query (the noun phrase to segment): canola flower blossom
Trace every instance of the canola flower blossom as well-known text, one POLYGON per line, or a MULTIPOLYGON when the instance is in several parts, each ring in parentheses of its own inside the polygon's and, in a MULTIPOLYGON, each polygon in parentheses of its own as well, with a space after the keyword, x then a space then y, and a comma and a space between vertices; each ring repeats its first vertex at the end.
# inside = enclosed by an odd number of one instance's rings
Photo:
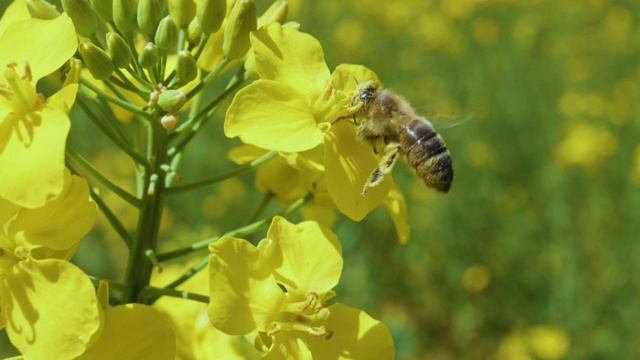
MULTIPOLYGON (((385 206, 403 244, 409 239, 405 198, 390 177, 362 197, 360 190, 379 161, 370 146, 357 140, 353 115, 360 105, 353 100, 357 81, 378 80, 376 73, 362 65, 344 64, 329 72, 320 43, 294 22, 286 22, 288 3, 278 0, 260 15, 254 0, 166 0, 112 1, 62 0, 62 11, 47 2, 14 0, 0 21, 0 226, 0 328, 5 330, 12 345, 24 358, 85 359, 171 359, 225 353, 241 358, 395 358, 395 347, 388 327, 363 311, 334 301, 343 268, 342 244, 330 228, 336 221, 336 209, 357 222, 377 207, 385 206), (219 236, 175 242, 167 199, 214 185, 254 170, 258 189, 268 194, 242 225, 234 229, 220 223, 219 236), (228 138, 238 137, 244 144, 228 153, 236 168, 201 180, 180 170, 192 158, 186 150, 206 126, 219 126, 228 138), (112 228, 126 254, 117 258, 122 272, 109 281, 71 262, 99 215, 104 223, 112 228), (131 163, 126 181, 137 184, 134 190, 122 187, 120 179, 109 178, 88 149, 98 150, 97 136, 131 163), (169 281, 157 282, 154 276, 191 254, 202 259, 181 272, 173 272, 169 281), (256 247, 244 239, 267 228, 265 238, 256 247), (207 124, 228 103, 224 124, 207 124), (182 285, 200 274, 208 278, 186 291, 182 285), (81 132, 93 125, 92 132, 73 139, 72 122, 81 132), (124 211, 117 211, 110 194, 129 207, 124 211), (184 308, 197 317, 197 322, 184 322, 184 308), (296 224, 285 217, 299 212, 304 220, 296 224), (168 307, 161 305, 169 297, 180 305, 168 307), (243 352, 230 351, 238 343, 244 344, 243 352), (266 210, 274 198, 277 211, 266 210), (129 214, 135 214, 135 226, 130 226, 129 214), (212 88, 218 91, 213 97, 207 91, 212 88)), ((223 162, 226 152, 211 153, 213 160, 223 162)))
POLYGON ((209 317, 216 328, 230 335, 243 335, 256 332, 256 347, 265 352, 263 359, 275 359, 291 356, 298 359, 335 358, 346 353, 355 358, 392 357, 394 352, 391 336, 387 328, 361 311, 338 303, 328 306, 327 301, 336 295, 332 289, 338 282, 343 265, 340 242, 335 234, 327 228, 312 221, 292 224, 282 217, 274 217, 266 238, 255 247, 244 240, 226 236, 210 245, 210 294, 212 301, 209 306, 209 317))

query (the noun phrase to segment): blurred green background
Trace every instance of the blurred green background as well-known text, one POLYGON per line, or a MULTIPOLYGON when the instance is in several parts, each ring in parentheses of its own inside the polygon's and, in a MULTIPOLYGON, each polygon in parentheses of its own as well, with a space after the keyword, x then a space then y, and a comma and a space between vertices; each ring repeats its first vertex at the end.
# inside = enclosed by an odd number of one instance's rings
MULTIPOLYGON (((290 0, 290 19, 301 22, 303 30, 321 40, 330 69, 341 63, 362 63, 377 72, 384 85, 402 94, 423 114, 454 113, 472 120, 440 131, 454 159, 455 178, 451 193, 443 196, 425 188, 404 164, 397 167, 393 176, 407 198, 412 237, 405 247, 399 244, 387 213, 379 208, 359 224, 339 216, 335 229, 343 243, 345 264, 337 300, 362 309, 390 326, 400 359, 640 359, 640 279, 640 245, 640 151, 639 100, 640 60, 640 2, 595 0, 531 1, 500 0, 382 1, 290 0)), ((166 236, 186 244, 239 226, 261 197, 252 187, 252 174, 168 203, 166 236)), ((235 166, 221 156, 236 142, 222 137, 220 117, 190 149, 182 174, 194 180, 235 166)), ((118 279, 126 254, 113 233, 100 227, 85 243, 75 261, 94 275, 118 279)), ((97 166, 117 178, 130 174, 131 163, 119 163, 100 138, 89 144, 78 141, 92 126, 74 122, 72 143, 78 151, 93 157, 97 166)), ((261 10, 271 2, 257 0, 261 10)))

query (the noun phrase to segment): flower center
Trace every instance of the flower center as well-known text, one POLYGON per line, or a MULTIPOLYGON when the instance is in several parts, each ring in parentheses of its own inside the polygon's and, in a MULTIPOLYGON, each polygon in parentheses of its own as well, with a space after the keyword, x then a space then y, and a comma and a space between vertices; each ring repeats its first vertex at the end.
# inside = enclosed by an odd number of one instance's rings
POLYGON ((38 110, 44 105, 45 101, 42 95, 37 94, 34 87, 31 82, 32 80, 32 73, 29 65, 25 60, 24 67, 24 75, 20 76, 16 70, 18 64, 14 61, 9 61, 1 73, 7 83, 0 91, 0 95, 12 102, 13 112, 19 116, 38 110))
POLYGON ((316 292, 308 291, 306 300, 302 302, 288 304, 284 310, 280 315, 279 319, 273 323, 273 327, 266 334, 272 337, 281 331, 286 330, 300 331, 318 337, 323 337, 328 340, 332 336, 333 332, 322 325, 317 325, 317 323, 325 320, 329 317, 330 312, 325 303, 320 300, 319 296, 316 292))

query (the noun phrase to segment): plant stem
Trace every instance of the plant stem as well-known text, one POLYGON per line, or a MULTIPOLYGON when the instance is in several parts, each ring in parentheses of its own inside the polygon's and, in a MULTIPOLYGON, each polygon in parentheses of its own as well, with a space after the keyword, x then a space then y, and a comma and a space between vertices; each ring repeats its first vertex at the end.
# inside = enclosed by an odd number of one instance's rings
POLYGON ((230 178, 243 174, 252 170, 269 161, 277 156, 277 152, 271 151, 261 157, 247 164, 242 165, 235 169, 226 173, 224 173, 208 179, 185 185, 177 186, 166 189, 166 195, 173 195, 203 188, 230 178))
POLYGON ((101 97, 131 112, 136 115, 147 117, 148 115, 146 112, 137 106, 127 101, 122 100, 104 91, 87 80, 83 77, 80 77, 80 83, 90 89, 95 93, 101 97))

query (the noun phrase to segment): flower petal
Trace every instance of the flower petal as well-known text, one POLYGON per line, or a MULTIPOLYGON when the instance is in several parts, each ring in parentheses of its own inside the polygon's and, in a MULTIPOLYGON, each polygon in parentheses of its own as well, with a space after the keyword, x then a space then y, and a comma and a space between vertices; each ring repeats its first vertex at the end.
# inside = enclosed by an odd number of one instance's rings
POLYGON ((382 323, 372 318, 361 310, 338 303, 329 307, 331 314, 323 325, 334 333, 330 339, 308 335, 306 343, 315 358, 322 359, 394 359, 395 349, 391 335, 387 327, 382 323))
POLYGON ((274 338, 272 346, 268 353, 262 357, 262 360, 270 360, 289 359, 306 360, 319 359, 319 357, 314 356, 307 346, 302 338, 295 336, 296 332, 285 332, 277 334, 274 338))
POLYGON ((78 360, 86 359, 97 360, 103 359, 108 360, 112 359, 129 360, 143 359, 174 360, 176 351, 175 335, 170 323, 156 310, 148 306, 140 304, 127 304, 114 307, 105 312, 104 326, 99 338, 78 360))
POLYGON ((353 64, 339 64, 332 74, 333 85, 335 89, 347 92, 355 91, 357 87, 357 83, 364 83, 370 80, 379 81, 377 74, 365 66, 353 64))
POLYGON ((406 201, 404 196, 397 186, 394 186, 388 194, 385 200, 385 206, 395 226, 399 242, 404 245, 409 241, 410 229, 408 222, 407 209, 406 201))
POLYGON ((15 21, 26 20, 31 18, 27 8, 24 2, 20 1, 13 1, 5 10, 0 20, 0 35, 5 31, 7 26, 15 21))
POLYGON ((0 168, 4 174, 11 176, 0 176, 0 196, 18 205, 29 208, 39 207, 58 195, 62 189, 64 180, 64 157, 65 145, 70 126, 70 120, 64 112, 45 108, 38 112, 31 112, 25 118, 7 117, 0 125, 0 168))
POLYGON ((385 178, 378 186, 368 189, 366 196, 361 195, 365 184, 378 163, 370 146, 356 139, 356 128, 345 121, 339 121, 332 126, 330 131, 326 133, 325 142, 325 171, 328 191, 339 210, 353 220, 360 221, 373 209, 379 205, 385 198, 391 187, 391 174, 387 174, 385 178))
POLYGON ((321 143, 324 135, 317 125, 306 96, 291 86, 271 80, 259 80, 237 92, 227 112, 224 128, 226 137, 239 136, 243 142, 265 149, 288 152, 297 152, 311 149, 321 143))
POLYGON ((267 239, 263 240, 258 247, 263 251, 263 258, 272 268, 276 278, 287 290, 289 302, 294 302, 306 299, 307 292, 312 291, 322 296, 338 284, 343 265, 341 245, 336 235, 328 228, 313 221, 307 221, 294 225, 281 216, 273 217, 272 223, 267 233, 267 239))
POLYGON ((261 79, 275 80, 289 85, 307 96, 311 103, 321 95, 325 86, 330 79, 330 73, 325 62, 321 45, 316 39, 309 35, 290 28, 284 27, 277 23, 272 23, 252 33, 251 38, 257 69, 261 79))
POLYGON ((73 105, 75 101, 78 88, 78 84, 71 84, 64 87, 47 99, 47 105, 53 109, 57 109, 62 111, 68 114, 73 105))
POLYGON ((284 296, 268 266, 260 260, 259 250, 245 240, 225 236, 209 246, 211 254, 209 259, 210 281, 210 302, 208 312, 211 323, 220 330, 230 335, 245 335, 256 329, 264 332, 271 322, 277 319, 284 296))
POLYGON ((88 184, 85 180, 77 176, 72 176, 69 171, 65 169, 65 185, 60 195, 43 206, 35 209, 22 209, 14 220, 9 223, 8 234, 17 244, 27 244, 33 246, 44 246, 56 250, 64 250, 76 246, 83 236, 87 234, 95 223, 97 214, 97 207, 90 197, 88 184))
POLYGON ((65 261, 53 259, 44 260, 27 260, 19 262, 4 278, 0 284, 0 303, 6 322, 6 331, 11 341, 27 358, 40 359, 67 359, 74 358, 84 352, 101 325, 99 307, 93 286, 86 275, 79 268, 65 261))
POLYGON ((0 36, 0 64, 6 64, 8 60, 14 60, 20 64, 25 58, 29 63, 31 68, 33 83, 37 82, 40 78, 51 73, 60 67, 73 56, 77 48, 77 38, 73 24, 68 16, 64 13, 55 19, 51 20, 30 19, 11 23, 0 36))

